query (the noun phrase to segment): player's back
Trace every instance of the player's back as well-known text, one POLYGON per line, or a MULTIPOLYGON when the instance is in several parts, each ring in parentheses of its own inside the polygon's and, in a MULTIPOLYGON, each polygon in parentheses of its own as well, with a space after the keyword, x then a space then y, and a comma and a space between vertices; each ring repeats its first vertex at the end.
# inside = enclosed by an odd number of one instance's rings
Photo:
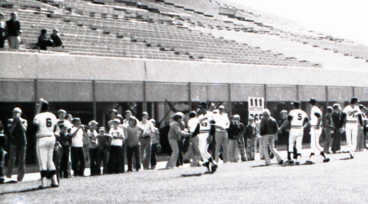
POLYGON ((289 116, 293 117, 292 118, 290 122, 291 127, 302 127, 306 118, 308 118, 306 113, 303 110, 299 109, 294 109, 289 112, 289 116))
POLYGON ((57 123, 57 119, 55 115, 53 113, 49 112, 42 112, 44 113, 40 113, 35 116, 34 121, 35 124, 38 125, 38 130, 36 135, 39 136, 50 136, 54 135, 54 132, 55 126, 57 123))

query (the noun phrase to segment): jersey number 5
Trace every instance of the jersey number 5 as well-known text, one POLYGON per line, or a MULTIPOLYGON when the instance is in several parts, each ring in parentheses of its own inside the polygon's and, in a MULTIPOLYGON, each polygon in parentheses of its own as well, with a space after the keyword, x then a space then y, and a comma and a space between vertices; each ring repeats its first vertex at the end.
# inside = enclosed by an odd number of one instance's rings
POLYGON ((296 116, 298 116, 298 120, 302 120, 302 114, 300 113, 296 116))
POLYGON ((52 126, 52 122, 51 118, 46 118, 46 127, 51 127, 52 126))

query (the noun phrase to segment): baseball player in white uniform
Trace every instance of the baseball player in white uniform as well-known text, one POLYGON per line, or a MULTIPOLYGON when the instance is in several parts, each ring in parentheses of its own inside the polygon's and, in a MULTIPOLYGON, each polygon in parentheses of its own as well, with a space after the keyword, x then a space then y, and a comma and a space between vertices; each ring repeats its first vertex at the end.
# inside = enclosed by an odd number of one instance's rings
POLYGON ((323 158, 323 162, 329 162, 329 158, 326 158, 325 153, 324 155, 323 149, 319 143, 319 141, 322 131, 322 112, 318 106, 316 105, 317 101, 313 98, 308 102, 312 105, 310 115, 310 123, 311 127, 310 131, 311 139, 311 150, 310 154, 309 159, 306 163, 307 164, 313 164, 312 159, 313 156, 317 153, 319 153, 323 158))
POLYGON ((57 187, 59 186, 56 173, 56 169, 53 160, 53 156, 54 148, 56 140, 54 133, 56 124, 58 120, 54 114, 48 111, 49 106, 47 101, 41 98, 37 104, 36 102, 36 115, 34 118, 33 122, 37 127, 36 137, 37 137, 36 149, 38 158, 38 162, 40 167, 41 179, 41 184, 40 189, 45 187, 46 178, 51 178, 51 187, 57 187))
POLYGON ((346 106, 343 111, 346 115, 346 122, 345 126, 346 140, 347 146, 350 156, 351 160, 352 159, 354 158, 353 153, 356 148, 357 144, 358 130, 359 127, 358 122, 362 121, 361 111, 358 105, 358 99, 354 96, 351 100, 350 105, 346 106))
MULTIPOLYGON (((308 117, 306 113, 302 110, 300 108, 300 103, 298 102, 294 102, 293 105, 294 105, 294 109, 292 109, 289 113, 289 114, 288 118, 290 122, 289 143, 288 150, 289 150, 288 154, 291 154, 293 151, 295 161, 295 165, 300 163, 296 160, 298 160, 298 156, 300 156, 300 154, 296 153, 301 152, 302 148, 302 143, 304 131, 304 129, 308 122, 308 117), (294 141, 296 144, 296 149, 297 151, 298 152, 294 152, 294 141)), ((292 159, 288 162, 293 165, 294 161, 292 159)))
POLYGON ((198 120, 199 124, 197 126, 199 127, 197 127, 199 131, 198 137, 199 141, 198 140, 198 145, 203 162, 204 160, 203 166, 207 167, 208 171, 208 172, 213 173, 215 172, 218 166, 208 151, 208 145, 209 147, 208 139, 211 126, 210 122, 213 120, 212 112, 206 110, 206 104, 202 104, 201 108, 200 113, 198 116, 198 120))

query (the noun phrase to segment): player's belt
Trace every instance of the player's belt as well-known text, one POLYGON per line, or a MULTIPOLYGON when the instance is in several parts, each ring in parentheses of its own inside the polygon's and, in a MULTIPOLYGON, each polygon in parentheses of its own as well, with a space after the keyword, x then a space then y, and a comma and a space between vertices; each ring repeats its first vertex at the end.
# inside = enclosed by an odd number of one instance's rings
POLYGON ((291 126, 291 128, 303 128, 303 126, 291 126))
POLYGON ((200 130, 200 133, 209 133, 209 130, 200 130))
POLYGON ((345 122, 350 123, 355 123, 359 121, 355 120, 348 120, 345 122))
POLYGON ((38 139, 47 137, 51 137, 55 135, 37 135, 37 137, 38 139))

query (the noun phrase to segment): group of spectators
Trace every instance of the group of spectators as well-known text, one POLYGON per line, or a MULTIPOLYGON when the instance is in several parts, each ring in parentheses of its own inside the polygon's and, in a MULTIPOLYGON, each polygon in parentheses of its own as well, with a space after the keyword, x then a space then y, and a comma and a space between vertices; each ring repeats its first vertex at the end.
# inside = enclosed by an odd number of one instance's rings
MULTIPOLYGON (((11 12, 9 20, 5 21, 5 17, 4 14, 0 13, 0 48, 5 48, 5 43, 8 39, 8 47, 12 49, 18 49, 21 42, 21 35, 22 33, 20 20, 19 22, 16 12, 11 12)), ((51 35, 49 37, 46 29, 42 29, 37 42, 34 47, 36 49, 47 50, 47 47, 63 47, 63 43, 60 36, 58 29, 54 28, 51 35)))
MULTIPOLYGON (((154 119, 150 119, 148 112, 143 112, 141 120, 136 119, 131 110, 126 110, 123 117, 115 108, 111 110, 110 119, 105 127, 94 120, 89 121, 87 125, 83 125, 80 118, 74 116, 61 109, 57 111, 58 121, 54 131, 57 142, 54 149, 53 159, 60 178, 67 178, 73 175, 78 176, 110 174, 137 171, 144 169, 155 169, 157 164, 157 156, 161 149, 160 140, 160 132, 154 119), (85 171, 87 164, 90 168, 90 174, 85 171)), ((284 161, 275 148, 275 141, 280 137, 289 137, 288 160, 291 161, 290 152, 294 152, 297 158, 300 153, 301 147, 296 151, 297 143, 290 144, 290 129, 297 128, 293 124, 293 111, 297 110, 302 111, 296 102, 295 108, 289 112, 285 109, 280 112, 281 120, 279 121, 272 117, 269 110, 265 108, 262 119, 250 117, 245 125, 238 114, 228 116, 223 105, 216 107, 213 103, 207 108, 207 104, 203 104, 200 108, 191 111, 187 114, 176 112, 171 118, 167 137, 172 152, 165 168, 169 169, 182 165, 184 160, 190 162, 192 166, 201 166, 202 150, 199 133, 208 125, 201 123, 200 118, 205 114, 210 123, 209 135, 205 144, 212 158, 217 162, 222 159, 224 163, 228 162, 249 161, 254 160, 257 146, 259 146, 259 151, 266 164, 270 164, 270 159, 274 156, 281 165, 284 161)), ((326 114, 311 112, 311 117, 318 116, 318 123, 309 127, 324 131, 324 144, 320 154, 327 160, 324 154, 335 153, 341 149, 340 141, 346 131, 347 143, 357 152, 367 148, 365 142, 368 128, 367 117, 368 109, 362 105, 358 106, 356 100, 352 100, 353 102, 342 111, 340 104, 335 104, 326 108, 326 114), (350 130, 347 125, 351 124, 355 121, 360 133, 347 134, 350 130)), ((15 160, 18 159, 18 176, 17 181, 22 181, 24 176, 26 147, 27 143, 26 131, 28 127, 28 121, 21 117, 22 109, 16 106, 13 110, 13 117, 8 120, 5 127, 0 121, 0 181, 3 182, 7 179, 11 179, 15 160), (8 147, 8 167, 4 178, 5 152, 4 147, 8 147)), ((317 108, 315 100, 312 104, 312 108, 317 108)), ((317 142, 319 147, 319 135, 317 135, 317 142)), ((308 129, 308 124, 303 126, 308 129)))

